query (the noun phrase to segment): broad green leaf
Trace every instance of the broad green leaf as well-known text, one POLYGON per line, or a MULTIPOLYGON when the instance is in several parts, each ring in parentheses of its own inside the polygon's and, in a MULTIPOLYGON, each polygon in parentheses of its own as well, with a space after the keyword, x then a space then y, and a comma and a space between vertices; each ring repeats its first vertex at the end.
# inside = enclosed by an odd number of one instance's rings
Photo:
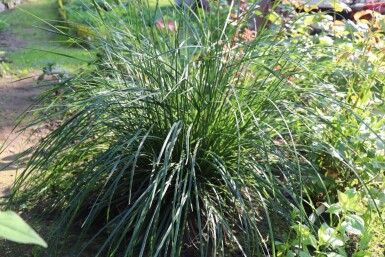
POLYGON ((47 243, 24 221, 21 217, 14 212, 10 211, 6 211, 4 212, 0 212, 0 237, 19 243, 32 244, 41 245, 39 246, 47 247, 47 243))
POLYGON ((343 210, 341 205, 340 203, 337 203, 330 205, 326 212, 329 213, 333 214, 337 214, 341 212, 343 210))
POLYGON ((335 229, 330 227, 325 223, 324 223, 320 226, 322 227, 318 230, 319 242, 322 245, 329 245, 334 248, 342 247, 344 244, 344 242, 338 237, 338 233, 335 229))
POLYGON ((314 247, 316 247, 317 243, 317 241, 314 235, 312 235, 309 229, 309 228, 304 225, 300 224, 296 224, 298 225, 294 225, 293 228, 296 232, 298 236, 300 243, 305 246, 310 245, 314 247))
POLYGON ((286 255, 285 257, 295 257, 295 255, 293 251, 289 250, 286 255))
POLYGON ((360 216, 352 214, 349 214, 345 216, 345 221, 351 226, 347 226, 346 229, 347 232, 355 234, 360 235, 364 232, 364 221, 360 216))
POLYGON ((299 251, 299 252, 298 256, 303 257, 312 257, 312 255, 308 252, 310 251, 299 251))
POLYGON ((352 222, 349 222, 345 221, 341 223, 341 233, 345 233, 348 232, 349 234, 360 235, 361 235, 361 232, 353 227, 351 223, 352 222))
POLYGON ((275 246, 277 249, 277 256, 282 256, 282 254, 288 251, 291 247, 291 245, 287 242, 283 243, 279 241, 275 241, 275 246))
POLYGON ((345 211, 347 210, 354 211, 359 210, 359 204, 358 197, 359 197, 355 189, 350 189, 343 193, 339 191, 338 192, 338 197, 340 204, 341 202, 342 207, 345 211))
POLYGON ((348 195, 340 191, 338 191, 338 199, 341 204, 346 204, 348 201, 348 195))
POLYGON ((360 239, 360 249, 364 250, 368 248, 370 241, 371 243, 372 236, 366 229, 362 235, 360 239))

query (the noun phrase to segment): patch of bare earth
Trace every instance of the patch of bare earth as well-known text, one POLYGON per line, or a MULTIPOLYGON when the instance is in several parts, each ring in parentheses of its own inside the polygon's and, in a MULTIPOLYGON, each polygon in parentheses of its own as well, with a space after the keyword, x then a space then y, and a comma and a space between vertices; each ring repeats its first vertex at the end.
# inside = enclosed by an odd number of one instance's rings
POLYGON ((27 42, 21 40, 16 37, 12 32, 14 28, 15 27, 11 26, 10 27, 7 31, 3 32, 0 33, 0 48, 5 51, 7 52, 14 51, 25 46, 27 42))
MULTIPOLYGON (((0 78, 0 197, 5 197, 11 193, 11 188, 17 176, 24 169, 26 159, 21 159, 14 162, 17 158, 18 154, 26 150, 36 144, 41 137, 46 133, 43 128, 39 128, 36 126, 20 131, 20 128, 26 124, 26 120, 22 121, 16 128, 16 121, 24 111, 28 109, 34 102, 38 93, 42 90, 37 88, 36 77, 37 74, 31 74, 30 78, 16 81, 11 78, 0 78)), ((27 119, 32 117, 27 115, 27 119)))

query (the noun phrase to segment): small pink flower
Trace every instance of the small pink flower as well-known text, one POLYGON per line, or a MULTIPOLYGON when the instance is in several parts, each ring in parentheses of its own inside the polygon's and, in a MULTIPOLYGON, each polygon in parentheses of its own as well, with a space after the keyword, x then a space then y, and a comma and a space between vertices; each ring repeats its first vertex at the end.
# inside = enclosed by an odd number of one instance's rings
MULTIPOLYGON (((166 27, 166 26, 163 21, 164 20, 160 19, 156 21, 155 22, 155 26, 161 30, 165 29, 166 27)), ((167 22, 167 28, 169 32, 175 32, 175 25, 174 21, 171 20, 167 22)))
POLYGON ((174 22, 170 20, 169 22, 168 20, 168 29, 170 32, 174 32, 175 30, 175 23, 174 22))
POLYGON ((164 29, 165 27, 163 20, 160 19, 156 21, 155 22, 156 27, 158 27, 160 29, 164 29))

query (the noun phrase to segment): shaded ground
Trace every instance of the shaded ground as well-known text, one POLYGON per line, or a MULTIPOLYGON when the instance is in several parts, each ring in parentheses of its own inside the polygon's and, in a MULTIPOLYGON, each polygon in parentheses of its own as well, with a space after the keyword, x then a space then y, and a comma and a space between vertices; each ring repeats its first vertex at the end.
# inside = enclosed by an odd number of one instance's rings
MULTIPOLYGON (((81 48, 75 48, 69 43, 61 43, 65 38, 48 32, 40 28, 53 29, 40 19, 54 22, 57 18, 57 2, 53 0, 34 0, 20 5, 23 10, 17 9, 1 13, 0 18, 6 21, 10 25, 7 31, 0 33, 0 203, 4 202, 11 191, 12 185, 25 166, 26 159, 13 163, 19 153, 31 147, 50 130, 48 125, 35 126, 19 132, 20 128, 27 124, 31 114, 27 114, 27 120, 23 120, 16 129, 17 121, 21 114, 33 104, 42 89, 37 86, 37 77, 42 73, 42 69, 49 63, 55 63, 55 69, 62 70, 73 70, 82 66, 85 63, 76 59, 89 59, 89 54, 81 48), (7 69, 1 69, 1 60, 5 60, 7 69), (62 55, 71 55, 75 58, 69 58, 62 55), (31 17, 30 13, 36 15, 31 17), (2 50, 6 53, 1 54, 2 50)), ((0 238, 0 257, 38 257, 49 256, 41 247, 14 243, 0 238)), ((17 212, 44 238, 48 241, 48 228, 51 221, 47 220, 42 220, 38 213, 31 213, 27 207, 19 206, 17 212)), ((74 238, 64 252, 61 256, 72 256, 66 252, 72 250, 74 238)))
POLYGON ((63 36, 59 37, 55 34, 46 31, 46 29, 54 30, 49 24, 54 24, 58 18, 57 2, 53 0, 31 0, 21 5, 21 9, 15 9, 1 13, 0 18, 10 23, 8 30, 0 33, 0 50, 5 52, 0 59, 9 62, 3 75, 0 68, 0 171, 0 199, 10 193, 10 187, 18 173, 23 169, 26 160, 21 160, 16 164, 9 166, 19 153, 34 145, 42 135, 46 134, 48 130, 44 127, 38 129, 34 127, 20 133, 19 128, 28 122, 24 121, 16 130, 15 121, 28 107, 32 105, 37 95, 41 90, 37 86, 36 79, 42 72, 43 68, 49 63, 56 63, 55 68, 62 71, 69 66, 72 70, 83 63, 75 59, 87 59, 87 52, 80 48, 73 48, 71 44, 58 42, 64 40, 63 36), (75 58, 69 58, 54 53, 74 54, 75 58), (29 79, 19 79, 25 77, 29 79))
MULTIPOLYGON (((17 175, 24 167, 24 160, 20 160, 15 164, 10 165, 12 161, 16 159, 18 154, 35 144, 42 135, 46 133, 44 128, 33 127, 21 132, 18 128, 15 129, 16 122, 15 121, 28 107, 32 105, 37 95, 42 89, 37 88, 35 79, 37 74, 33 73, 30 78, 17 81, 11 78, 6 78, 0 79, 0 143, 1 147, 0 154, 0 197, 3 197, 10 193, 10 187, 14 181, 17 175)), ((24 125, 27 121, 23 121, 20 127, 24 125)))
MULTIPOLYGON (((12 71, 8 74, 3 74, 5 77, 0 78, 0 197, 5 197, 11 193, 11 187, 17 176, 22 170, 25 164, 24 160, 20 160, 16 163, 11 163, 17 158, 18 154, 35 144, 40 136, 38 131, 33 128, 28 129, 22 132, 15 128, 17 119, 28 107, 32 105, 36 96, 40 91, 36 86, 35 76, 39 74, 36 72, 29 74, 27 79, 19 79, 10 76, 12 71)), ((22 48, 30 42, 14 35, 14 26, 11 25, 7 31, 0 33, 0 48, 7 53, 14 52, 22 48)), ((5 58, 6 61, 14 62, 8 58, 5 58)), ((25 121, 20 125, 25 125, 25 121)))
POLYGON ((11 52, 16 50, 24 46, 25 46, 26 42, 16 37, 12 32, 13 31, 12 26, 10 29, 4 32, 0 33, 0 48, 5 51, 7 52, 11 52))

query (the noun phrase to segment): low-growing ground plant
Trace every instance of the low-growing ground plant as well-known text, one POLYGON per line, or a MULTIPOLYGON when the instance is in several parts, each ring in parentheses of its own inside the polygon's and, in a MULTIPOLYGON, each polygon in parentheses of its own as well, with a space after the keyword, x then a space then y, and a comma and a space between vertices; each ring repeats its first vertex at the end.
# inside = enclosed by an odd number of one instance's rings
MULTIPOLYGON (((364 197, 354 189, 350 189, 345 192, 338 191, 338 201, 331 205, 324 203, 319 206, 314 214, 310 216, 310 220, 315 223, 317 219, 322 221, 315 236, 308 227, 300 223, 293 225, 291 231, 294 236, 289 233, 286 243, 277 242, 277 256, 332 256, 336 257, 355 256, 369 257, 373 255, 373 249, 368 250, 372 238, 371 227, 373 225, 371 221, 373 213, 371 209, 379 207, 382 208, 385 203, 385 191, 374 191, 373 187, 373 198, 369 199, 364 197)), ((382 256, 383 254, 376 252, 382 256)))
POLYGON ((9 25, 5 20, 1 19, 0 20, 0 34, 1 32, 5 32, 7 29, 8 31, 9 25))
MULTIPOLYGON (((248 27, 248 17, 254 15, 250 8, 238 16, 234 6, 213 5, 210 12, 171 8, 167 10, 137 1, 129 1, 120 11, 131 18, 120 22, 119 15, 107 19, 99 12, 94 18, 99 22, 90 45, 98 54, 95 62, 76 76, 63 80, 41 96, 41 103, 50 103, 39 108, 39 116, 34 122, 56 121, 56 129, 39 143, 17 184, 13 200, 26 199, 44 209, 43 213, 55 217, 55 225, 50 236, 51 253, 56 251, 68 233, 79 232, 79 243, 74 248, 74 254, 80 256, 90 248, 97 249, 94 256, 266 256, 289 252, 294 245, 289 242, 286 248, 277 247, 276 241, 284 242, 294 222, 300 222, 293 229, 309 236, 310 244, 303 242, 301 249, 318 242, 320 252, 334 247, 325 238, 335 231, 342 237, 342 225, 313 222, 309 217, 316 209, 318 201, 331 205, 339 200, 332 195, 346 186, 335 182, 328 172, 337 168, 350 185, 365 189, 369 179, 384 171, 375 169, 368 179, 357 167, 357 158, 343 157, 339 142, 347 148, 346 156, 357 148, 334 119, 348 116, 347 128, 355 117, 353 128, 366 128, 379 142, 383 142, 352 104, 339 96, 340 85, 323 75, 346 69, 337 65, 319 69, 310 61, 317 50, 326 58, 333 58, 336 52, 322 50, 324 40, 314 41, 295 30, 290 37, 285 35, 285 25, 278 20, 267 30, 252 31, 248 27)), ((342 212, 342 222, 355 213, 342 212)), ((371 70, 369 78, 375 80, 377 72, 371 70)), ((369 71, 364 68, 358 71, 364 75, 369 71)))

